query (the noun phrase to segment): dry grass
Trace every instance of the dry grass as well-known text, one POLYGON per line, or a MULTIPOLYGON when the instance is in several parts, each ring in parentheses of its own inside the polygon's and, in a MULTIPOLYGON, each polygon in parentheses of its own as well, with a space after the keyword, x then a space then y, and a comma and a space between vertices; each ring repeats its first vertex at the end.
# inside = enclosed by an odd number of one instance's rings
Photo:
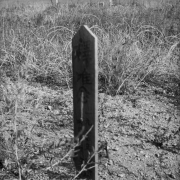
MULTIPOLYGON (((63 159, 59 163, 71 161, 69 157, 65 155, 72 147, 67 150, 63 145, 71 141, 72 135, 72 100, 70 91, 72 87, 72 65, 71 54, 72 50, 71 45, 72 38, 81 25, 87 24, 92 31, 96 34, 99 40, 99 92, 115 95, 129 93, 133 93, 141 83, 145 83, 154 84, 176 96, 179 92, 180 81, 179 34, 180 28, 179 19, 180 5, 172 6, 165 6, 160 10, 157 11, 144 9, 138 6, 113 7, 106 9, 99 9, 95 7, 90 7, 86 4, 72 7, 66 5, 46 8, 41 7, 23 6, 1 9, 0 14, 0 74, 0 109, 1 116, 0 125, 0 134, 4 141, 0 143, 2 156, 0 159, 7 172, 11 172, 13 176, 16 176, 23 179, 28 177, 31 171, 35 171, 39 168, 46 169, 52 165, 51 159, 63 159), (53 90, 50 93, 45 87, 35 87, 39 84, 58 89, 66 88, 67 93, 62 90, 57 91, 53 90), (40 160, 47 161, 47 165, 36 164, 36 160, 40 160), (59 106, 67 107, 64 112, 60 112, 59 106), (50 152, 51 148, 60 152, 54 153, 50 152), (50 157, 46 158, 45 153, 49 151, 50 157), (53 113, 47 108, 53 106, 53 113), (54 119, 53 123, 48 121, 50 117, 54 119), (54 102, 48 100, 54 96, 54 102), (57 120, 53 114, 59 115, 57 120), (67 130, 65 135, 63 129, 67 130), (69 130, 65 129, 69 125, 69 130)), ((68 178, 75 177, 75 172, 72 171, 68 178)), ((58 179, 60 171, 52 177, 58 179)), ((65 171, 67 176, 69 171, 65 171)), ((5 172, 4 176, 8 176, 5 172)), ((68 167, 71 166, 69 162, 68 167)))

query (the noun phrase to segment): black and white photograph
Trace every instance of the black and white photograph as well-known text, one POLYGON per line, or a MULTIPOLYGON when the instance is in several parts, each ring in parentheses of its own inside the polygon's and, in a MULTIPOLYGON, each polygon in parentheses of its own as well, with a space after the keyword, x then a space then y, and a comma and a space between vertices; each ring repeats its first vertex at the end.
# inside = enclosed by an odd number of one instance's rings
POLYGON ((0 180, 180 180, 180 0, 0 0, 0 180))

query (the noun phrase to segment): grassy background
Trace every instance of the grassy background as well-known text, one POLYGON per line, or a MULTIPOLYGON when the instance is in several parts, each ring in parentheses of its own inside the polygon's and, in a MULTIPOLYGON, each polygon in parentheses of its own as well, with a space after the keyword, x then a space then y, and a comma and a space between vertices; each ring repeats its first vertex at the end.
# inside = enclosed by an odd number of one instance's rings
MULTIPOLYGON (((113 3, 116 4, 129 4, 136 3, 146 6, 144 7, 153 8, 160 7, 165 3, 175 3, 178 1, 176 0, 113 0, 113 3)), ((35 4, 39 3, 44 4, 51 4, 51 1, 52 0, 29 0, 31 1, 25 0, 0 0, 0 7, 6 6, 9 5, 18 4, 22 4, 22 3, 27 5, 28 4, 35 4)), ((95 3, 99 1, 93 0, 85 0, 87 1, 79 0, 59 0, 60 3, 78 3, 93 2, 95 3)), ((98 2, 109 2, 109 0, 102 0, 98 2)), ((52 1, 54 3, 57 1, 53 0, 52 1)))
MULTIPOLYGON (((41 110, 43 117, 36 118, 39 113, 37 109, 42 108, 42 104, 46 102, 52 96, 52 92, 45 98, 42 92, 25 85, 26 84, 61 89, 65 92, 72 89, 72 63, 71 54, 72 50, 71 45, 72 38, 81 25, 87 24, 92 31, 96 34, 99 40, 98 46, 99 50, 98 58, 99 64, 99 91, 112 96, 127 94, 133 94, 141 85, 161 87, 165 93, 174 97, 179 95, 180 81, 180 49, 179 38, 180 26, 179 22, 180 4, 176 4, 176 6, 164 5, 158 10, 144 8, 130 4, 125 6, 112 7, 106 8, 90 7, 86 4, 69 6, 65 5, 53 6, 46 7, 41 4, 36 4, 36 6, 26 6, 24 5, 0 9, 0 70, 1 94, 0 98, 1 102, 1 126, 0 131, 5 143, 0 145, 13 156, 4 155, 0 159, 4 159, 9 168, 14 167, 24 178, 34 164, 36 158, 35 151, 35 147, 42 144, 40 129, 33 131, 34 128, 44 126, 44 120, 48 115, 41 110), (30 146, 31 152, 27 152, 30 146), (25 162, 25 158, 30 161, 25 162), (29 155, 33 153, 34 157, 29 155)), ((60 147, 61 143, 56 138, 56 134, 52 135, 53 131, 45 137, 50 139, 49 141, 55 144, 43 144, 47 149, 53 147, 60 147)), ((70 121, 67 117, 72 117, 72 112, 67 111, 62 113, 61 118, 67 118, 63 119, 65 124, 70 121)), ((66 94, 66 100, 58 99, 54 104, 62 103, 66 107, 71 107, 66 94)), ((47 152, 43 150, 39 152, 47 152)))
POLYGON ((166 5, 161 10, 155 11, 152 9, 145 9, 140 6, 132 6, 128 5, 124 7, 115 7, 104 9, 98 9, 96 6, 91 8, 83 4, 76 7, 64 5, 56 7, 43 8, 42 3, 34 7, 30 6, 22 6, 1 10, 1 43, 1 58, 3 71, 7 76, 16 80, 20 76, 29 81, 40 80, 46 81, 48 79, 56 84, 65 84, 70 87, 72 78, 71 72, 71 39, 82 24, 87 24, 97 36, 99 40, 99 68, 100 88, 104 89, 108 92, 112 92, 117 94, 125 89, 135 89, 143 81, 149 82, 150 81, 157 82, 164 86, 169 82, 179 82, 179 32, 180 27, 179 22, 179 5, 173 6, 166 5))

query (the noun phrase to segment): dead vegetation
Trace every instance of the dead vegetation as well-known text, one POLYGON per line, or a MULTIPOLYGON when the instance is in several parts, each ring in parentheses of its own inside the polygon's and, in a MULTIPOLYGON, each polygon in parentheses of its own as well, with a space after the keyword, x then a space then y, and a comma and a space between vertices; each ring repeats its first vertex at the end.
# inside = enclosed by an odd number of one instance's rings
POLYGON ((72 76, 71 47, 72 38, 81 25, 87 24, 97 36, 99 41, 99 130, 100 144, 104 144, 100 156, 99 174, 101 179, 170 179, 180 179, 179 155, 180 145, 179 135, 180 131, 179 118, 180 97, 179 34, 180 27, 179 22, 179 3, 175 6, 164 6, 161 11, 146 10, 136 6, 120 6, 107 9, 93 7, 82 5, 71 7, 64 5, 56 7, 52 6, 44 10, 37 7, 27 6, 4 8, 0 10, 0 105, 0 169, 0 175, 2 179, 75 179, 76 175, 72 159, 73 141, 72 76))

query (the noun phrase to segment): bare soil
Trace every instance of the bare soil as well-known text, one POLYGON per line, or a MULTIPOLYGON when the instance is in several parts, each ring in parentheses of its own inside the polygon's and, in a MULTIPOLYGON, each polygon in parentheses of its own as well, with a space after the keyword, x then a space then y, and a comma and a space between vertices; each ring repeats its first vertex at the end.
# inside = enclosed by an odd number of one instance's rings
MULTIPOLYGON (((113 96, 102 93, 99 93, 99 144, 106 144, 99 154, 99 179, 116 180, 138 180, 142 179, 149 180, 169 180, 173 179, 180 180, 180 101, 179 94, 174 94, 152 86, 145 85, 140 87, 131 94, 113 96)), ((37 179, 36 174, 42 174, 48 179, 73 179, 76 174, 71 156, 71 150, 73 142, 73 120, 72 97, 72 89, 60 89, 59 87, 49 88, 38 83, 29 85, 23 83, 24 90, 26 94, 27 107, 33 111, 26 111, 21 114, 25 120, 27 128, 31 129, 28 142, 22 147, 23 151, 30 154, 28 162, 24 162, 24 169, 28 169, 28 173, 31 174, 27 179, 37 179), (33 106, 30 108, 29 103, 33 106)), ((11 174, 5 175, 8 171, 1 171, 0 176, 6 179, 11 179, 11 174)), ((26 129, 24 124, 22 129, 26 129)))
POLYGON ((147 180, 158 179, 162 180, 167 179, 180 179, 180 115, 178 98, 167 94, 160 88, 158 89, 154 87, 147 87, 145 88, 139 88, 135 94, 111 97, 112 96, 105 96, 104 101, 103 115, 99 118, 99 133, 100 139, 108 142, 109 155, 109 159, 104 160, 105 162, 101 163, 99 170, 100 179, 117 179, 128 180, 143 179, 147 180))

